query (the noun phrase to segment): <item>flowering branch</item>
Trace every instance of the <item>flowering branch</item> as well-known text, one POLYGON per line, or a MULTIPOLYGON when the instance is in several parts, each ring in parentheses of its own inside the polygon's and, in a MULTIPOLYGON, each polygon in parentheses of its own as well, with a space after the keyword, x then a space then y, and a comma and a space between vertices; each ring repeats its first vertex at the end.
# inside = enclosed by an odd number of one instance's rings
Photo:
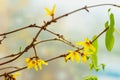
MULTIPOLYGON (((63 54, 49 59, 44 61, 47 62, 55 60, 59 58, 60 58, 64 57, 62 58, 67 57, 65 56, 69 53, 65 54, 63 54)), ((60 41, 64 42, 63 41, 56 38, 52 39, 51 39, 40 41, 34 44, 34 46, 40 43, 51 41, 56 41, 56 40, 60 41)), ((19 71, 23 70, 27 68, 27 66, 20 68, 19 69, 8 72, 7 74, 9 74, 19 71)), ((93 40, 91 41, 92 43, 104 33, 108 28, 106 28, 101 32, 99 33, 97 37, 93 40)), ((76 51, 82 50, 84 48, 77 48, 79 49, 75 50, 76 51)), ((6 74, 1 74, 0 77, 5 75, 6 74)), ((68 44, 68 43, 67 42, 67 44, 68 44)))
POLYGON ((101 6, 108 6, 106 5, 111 6, 117 7, 119 8, 120 6, 115 4, 98 4, 100 5, 86 6, 85 6, 81 8, 71 11, 72 12, 67 13, 55 18, 54 12, 55 10, 55 4, 52 10, 48 10, 50 9, 46 8, 47 13, 52 17, 52 19, 48 21, 44 21, 44 24, 42 26, 38 26, 35 24, 31 25, 18 29, 5 33, 0 34, 0 36, 4 37, 0 40, 0 43, 5 39, 7 35, 20 31, 25 29, 32 28, 36 28, 40 29, 38 31, 33 38, 33 39, 30 44, 25 47, 24 50, 21 51, 15 54, 13 54, 0 58, 0 60, 12 57, 13 58, 9 60, 4 62, 0 63, 0 66, 10 63, 16 60, 31 49, 32 48, 33 48, 35 55, 33 58, 27 58, 29 59, 25 62, 27 62, 27 66, 20 68, 15 67, 11 67, 1 68, 0 70, 6 69, 9 68, 15 68, 17 69, 6 73, 0 74, 0 77, 5 76, 7 74, 9 74, 20 71, 21 70, 23 70, 27 68, 35 68, 37 71, 39 66, 41 71, 42 67, 42 64, 47 65, 49 64, 47 62, 55 60, 59 58, 65 58, 66 61, 70 59, 73 60, 75 58, 79 63, 79 56, 80 58, 79 53, 83 58, 84 56, 84 61, 86 61, 87 52, 85 55, 85 51, 90 49, 94 51, 96 50, 92 47, 91 49, 90 46, 92 46, 92 43, 96 41, 101 35, 109 29, 109 27, 105 28, 102 32, 100 32, 94 40, 90 41, 88 40, 85 42, 83 42, 89 46, 89 47, 87 47, 83 45, 82 44, 82 48, 77 47, 77 46, 70 41, 64 38, 64 36, 60 34, 58 34, 46 28, 53 23, 56 23, 58 20, 63 18, 67 16, 82 10, 86 10, 88 12, 90 11, 87 9, 101 6), (41 43, 45 42, 49 42, 50 41, 58 41, 63 42, 63 43, 68 45, 76 49, 76 50, 68 52, 68 53, 57 56, 44 61, 40 58, 39 57, 37 54, 37 52, 35 46, 41 43), (50 39, 39 41, 37 39, 40 34, 42 31, 46 31, 56 36, 56 38, 50 39), (35 58, 36 60, 33 59, 35 58))

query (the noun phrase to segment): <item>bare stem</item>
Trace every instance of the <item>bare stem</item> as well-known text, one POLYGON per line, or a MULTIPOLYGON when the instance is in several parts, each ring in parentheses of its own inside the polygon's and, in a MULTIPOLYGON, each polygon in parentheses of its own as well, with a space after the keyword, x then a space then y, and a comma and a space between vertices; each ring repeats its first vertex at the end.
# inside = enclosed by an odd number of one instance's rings
POLYGON ((31 25, 18 29, 14 30, 6 33, 0 34, 0 36, 8 35, 9 34, 20 31, 34 26, 35 25, 31 25))
POLYGON ((96 38, 92 41, 90 42, 92 43, 98 38, 105 32, 107 31, 109 27, 105 28, 100 34, 98 34, 96 38))
POLYGON ((35 46, 33 45, 34 52, 36 59, 38 57, 37 54, 37 52, 35 46))
POLYGON ((11 67, 8 67, 0 68, 0 70, 2 70, 10 68, 19 69, 19 67, 9 66, 11 67))

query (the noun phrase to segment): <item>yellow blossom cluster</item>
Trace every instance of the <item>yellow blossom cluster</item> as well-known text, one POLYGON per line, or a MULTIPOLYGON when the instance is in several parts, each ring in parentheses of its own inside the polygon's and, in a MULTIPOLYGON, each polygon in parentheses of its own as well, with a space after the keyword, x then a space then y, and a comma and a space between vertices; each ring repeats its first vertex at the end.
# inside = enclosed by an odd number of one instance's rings
POLYGON ((74 51, 68 51, 68 53, 66 57, 65 56, 65 61, 68 61, 69 59, 73 61, 75 58, 76 62, 80 62, 80 54, 82 58, 83 63, 84 62, 88 61, 87 60, 87 56, 93 53, 93 51, 94 53, 96 49, 95 48, 92 44, 90 40, 87 38, 86 37, 85 41, 81 42, 77 42, 76 44, 83 47, 83 49, 82 50, 74 51))
POLYGON ((26 58, 27 67, 28 69, 33 68, 34 68, 37 72, 39 67, 41 71, 42 69, 42 65, 45 64, 43 65, 47 65, 49 64, 41 59, 36 58, 38 59, 36 59, 26 58))

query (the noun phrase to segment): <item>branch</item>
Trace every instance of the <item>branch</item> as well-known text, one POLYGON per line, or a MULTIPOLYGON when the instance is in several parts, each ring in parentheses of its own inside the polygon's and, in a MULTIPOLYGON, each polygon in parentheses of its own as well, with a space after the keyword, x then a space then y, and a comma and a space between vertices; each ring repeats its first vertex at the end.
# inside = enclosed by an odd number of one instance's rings
POLYGON ((20 69, 19 67, 9 66, 11 67, 8 67, 0 68, 0 70, 8 69, 9 68, 20 69))
POLYGON ((105 28, 100 34, 98 34, 96 38, 92 41, 90 42, 92 43, 98 38, 105 32, 110 28, 109 27, 105 28))
POLYGON ((0 34, 0 36, 4 36, 9 34, 17 32, 25 29, 35 27, 35 23, 34 25, 31 25, 18 29, 5 33, 0 34))
POLYGON ((112 6, 120 8, 120 6, 115 4, 97 4, 99 5, 86 6, 83 7, 70 12, 63 15, 54 19, 55 21, 69 15, 82 10, 88 10, 88 8, 92 8, 102 6, 112 6))
POLYGON ((35 46, 33 44, 33 48, 36 59, 38 57, 37 54, 37 52, 35 46))

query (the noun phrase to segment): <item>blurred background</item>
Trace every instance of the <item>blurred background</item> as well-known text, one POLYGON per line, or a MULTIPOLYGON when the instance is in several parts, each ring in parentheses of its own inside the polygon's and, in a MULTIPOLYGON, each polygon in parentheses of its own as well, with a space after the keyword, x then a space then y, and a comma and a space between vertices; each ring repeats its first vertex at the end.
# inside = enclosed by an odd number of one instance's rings
MULTIPOLYGON (((46 14, 44 10, 45 7, 52 8, 54 4, 56 4, 56 8, 55 15, 56 17, 71 11, 82 7, 86 5, 88 6, 91 5, 106 3, 112 3, 120 5, 120 0, 68 0, 0 0, 0 34, 6 32, 10 31, 27 26, 31 24, 42 25, 44 20, 46 21, 52 19, 49 17, 44 15, 46 14)), ((83 41, 87 36, 90 40, 91 39, 93 35, 98 34, 104 29, 104 25, 105 21, 109 19, 107 11, 110 7, 111 8, 111 12, 113 12, 115 17, 115 26, 119 31, 120 29, 120 9, 118 8, 113 7, 109 6, 105 6, 101 7, 98 7, 89 9, 89 14, 87 11, 83 10, 75 13, 69 16, 59 20, 55 24, 49 25, 48 29, 49 29, 57 33, 59 33, 65 36, 65 38, 69 40, 74 43, 79 41, 83 41)), ((89 70, 89 66, 88 64, 72 62, 65 63, 63 58, 62 58, 49 62, 49 66, 43 66, 43 70, 40 71, 40 70, 36 72, 34 69, 20 71, 21 75, 16 79, 19 80, 80 80, 85 76, 87 76, 91 74, 89 70)), ((98 57, 99 64, 100 64, 104 63, 106 66, 104 71, 96 72, 93 71, 93 75, 94 75, 98 76, 99 80, 120 80, 120 61, 119 63, 120 57, 119 59, 120 53, 120 37, 116 32, 115 35, 115 44, 113 50, 110 52, 107 51, 105 47, 104 39, 104 35, 102 35, 99 39, 99 50, 98 54, 99 58, 98 57)), ((20 47, 23 49, 31 42, 38 29, 33 28, 35 29, 28 29, 17 32, 13 34, 7 35, 7 37, 2 43, 0 46, 0 57, 3 57, 10 54, 16 53, 18 52, 20 47)), ((39 45, 35 46, 37 47, 37 52, 42 59, 45 60, 49 59, 58 55, 66 53, 67 50, 70 50, 74 48, 60 42, 54 41, 56 42, 51 42, 43 43, 39 45)), ((35 54, 31 48, 29 51, 17 60, 13 62, 3 66, 0 66, 0 68, 7 66, 18 66, 22 67, 26 65, 25 60, 25 58, 30 57, 31 57, 35 54)), ((54 38, 55 36, 43 31, 40 35, 38 39, 41 40, 54 38)), ((0 75, 1 74, 5 72, 13 70, 11 69, 6 69, 8 70, 0 71, 0 75)), ((5 60, 0 60, 1 63, 5 60)), ((3 80, 3 78, 0 78, 0 80, 3 80)))

